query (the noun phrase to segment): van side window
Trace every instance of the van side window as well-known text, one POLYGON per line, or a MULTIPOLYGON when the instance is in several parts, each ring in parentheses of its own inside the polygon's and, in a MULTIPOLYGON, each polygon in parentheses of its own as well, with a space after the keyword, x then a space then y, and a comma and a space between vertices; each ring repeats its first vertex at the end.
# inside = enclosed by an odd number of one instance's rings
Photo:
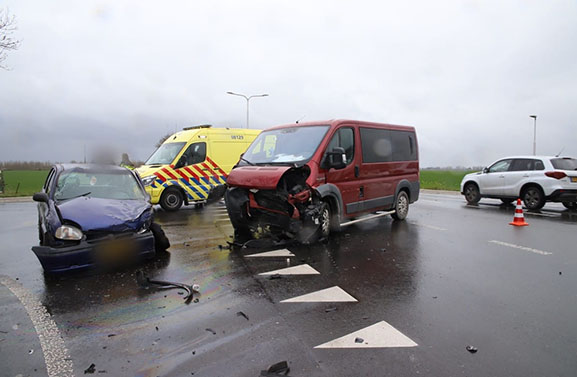
POLYGON ((393 160, 393 153, 390 132, 390 130, 367 128, 362 127, 360 128, 362 151, 363 163, 385 162, 389 162, 393 160))
POLYGON ((201 142, 199 143, 194 143, 189 146, 180 158, 176 168, 197 164, 205 161, 206 157, 206 142, 201 142))
POLYGON ((334 134, 327 147, 327 151, 332 151, 336 147, 341 147, 345 150, 346 158, 346 165, 350 164, 354 158, 354 132, 352 128, 341 128, 334 134))

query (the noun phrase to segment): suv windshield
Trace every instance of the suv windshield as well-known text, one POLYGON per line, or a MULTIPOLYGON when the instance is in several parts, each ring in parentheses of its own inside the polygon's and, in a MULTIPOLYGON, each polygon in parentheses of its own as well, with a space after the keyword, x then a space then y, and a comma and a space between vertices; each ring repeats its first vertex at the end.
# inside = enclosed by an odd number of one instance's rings
POLYGON ((248 164, 291 164, 304 162, 310 159, 328 130, 330 126, 311 126, 284 128, 267 131, 262 132, 249 147, 245 153, 241 162, 248 164))
POLYGON ((184 142, 176 142, 174 143, 165 143, 160 146, 145 163, 145 165, 162 165, 171 164, 175 158, 182 149, 185 144, 184 142))
POLYGON ((554 159, 550 159, 552 164, 555 169, 564 170, 577 170, 577 159, 571 158, 558 158, 554 159))
POLYGON ((108 199, 129 200, 146 200, 145 195, 132 173, 121 171, 110 171, 88 170, 77 170, 65 171, 60 174, 57 181, 54 193, 54 199, 58 201, 62 201, 84 196, 89 197, 108 199))

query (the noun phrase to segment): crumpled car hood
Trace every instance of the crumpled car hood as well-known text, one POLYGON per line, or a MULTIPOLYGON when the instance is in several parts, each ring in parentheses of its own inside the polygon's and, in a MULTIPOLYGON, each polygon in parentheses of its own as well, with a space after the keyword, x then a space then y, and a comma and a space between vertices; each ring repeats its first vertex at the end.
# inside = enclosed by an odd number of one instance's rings
POLYGON ((142 200, 119 200, 84 197, 80 197, 57 204, 57 206, 65 223, 67 220, 77 224, 81 227, 83 231, 102 230, 113 232, 136 231, 140 229, 152 216, 152 207, 150 203, 142 200))
POLYGON ((245 188, 266 189, 275 189, 280 179, 286 171, 293 168, 289 166, 245 166, 241 167, 238 167, 232 170, 227 179, 227 185, 245 188))

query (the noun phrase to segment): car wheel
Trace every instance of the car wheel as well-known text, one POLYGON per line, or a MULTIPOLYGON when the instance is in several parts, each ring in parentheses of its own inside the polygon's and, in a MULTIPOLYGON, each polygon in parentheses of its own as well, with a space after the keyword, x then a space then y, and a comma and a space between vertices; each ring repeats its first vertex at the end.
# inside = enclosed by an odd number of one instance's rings
POLYGON ((465 198, 469 205, 470 204, 477 204, 481 198, 478 186, 473 183, 469 183, 465 185, 464 190, 464 194, 465 198))
POLYGON ((157 252, 161 252, 165 251, 170 247, 170 243, 164 232, 162 228, 159 224, 155 223, 151 223, 150 229, 154 237, 155 243, 155 249, 157 252))
POLYGON ((325 202, 322 206, 320 218, 320 226, 319 233, 321 238, 326 238, 329 236, 331 228, 331 221, 332 217, 330 205, 329 204, 325 202))
POLYGON ((515 199, 502 198, 500 199, 502 203, 506 205, 510 205, 513 201, 515 199))
POLYGON ((399 221, 403 220, 407 217, 409 209, 409 199, 407 193, 404 191, 400 191, 397 196, 395 207, 395 213, 392 214, 393 219, 399 221))
POLYGON ((530 210, 538 210, 542 208, 545 204, 545 200, 544 195, 542 191, 539 187, 535 186, 530 186, 524 190, 522 196, 523 202, 526 208, 530 210))
POLYGON ((577 210, 577 202, 562 202, 563 206, 568 209, 571 210, 577 210))
POLYGON ((160 200, 160 204, 163 209, 167 211, 176 211, 181 207, 183 202, 183 198, 181 193, 176 187, 172 187, 164 190, 163 194, 161 196, 160 200))

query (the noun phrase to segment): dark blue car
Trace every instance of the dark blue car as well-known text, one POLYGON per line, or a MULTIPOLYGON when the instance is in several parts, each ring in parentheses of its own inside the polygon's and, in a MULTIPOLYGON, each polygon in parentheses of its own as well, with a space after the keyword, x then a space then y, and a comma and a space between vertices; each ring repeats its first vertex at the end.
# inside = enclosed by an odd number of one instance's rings
POLYGON ((34 195, 33 199, 38 202, 38 223, 40 246, 32 248, 46 272, 60 272, 94 266, 115 266, 154 256, 157 251, 166 250, 169 246, 169 242, 159 225, 154 223, 152 206, 141 182, 136 173, 125 168, 108 165, 59 164, 53 166, 47 178, 42 191, 34 195))

